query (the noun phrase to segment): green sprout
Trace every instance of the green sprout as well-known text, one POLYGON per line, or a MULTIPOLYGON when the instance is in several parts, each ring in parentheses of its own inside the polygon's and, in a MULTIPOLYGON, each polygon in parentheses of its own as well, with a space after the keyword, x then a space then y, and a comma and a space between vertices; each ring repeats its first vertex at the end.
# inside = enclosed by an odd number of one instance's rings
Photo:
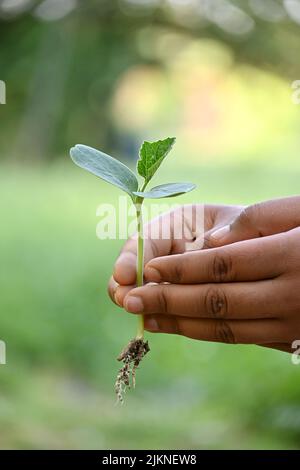
MULTIPOLYGON (((79 144, 71 149, 70 154, 74 163, 127 193, 135 206, 137 226, 137 270, 136 283, 137 287, 143 286, 144 248, 142 205, 145 199, 155 199, 178 196, 194 189, 195 185, 191 183, 169 183, 156 186, 146 192, 146 188, 163 161, 172 148, 175 142, 176 138, 168 138, 152 142, 144 141, 140 150, 137 166, 137 173, 143 178, 143 182, 139 184, 138 178, 126 165, 106 154, 93 148, 79 144)), ((115 386, 118 401, 123 402, 123 397, 126 389, 130 387, 130 378, 134 388, 136 371, 142 359, 150 351, 148 341, 144 341, 144 318, 141 313, 138 317, 138 323, 136 335, 123 350, 117 359, 123 362, 123 367, 119 370, 115 386)))

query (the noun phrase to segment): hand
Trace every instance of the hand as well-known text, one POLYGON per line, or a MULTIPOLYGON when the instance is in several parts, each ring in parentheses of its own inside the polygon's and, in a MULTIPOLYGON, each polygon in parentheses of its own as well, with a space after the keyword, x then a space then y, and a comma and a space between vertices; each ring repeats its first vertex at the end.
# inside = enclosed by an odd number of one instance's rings
MULTIPOLYGON (((170 227, 170 236, 166 239, 159 237, 146 237, 145 242, 145 264, 154 258, 164 256, 182 253, 186 252, 186 243, 189 243, 189 250, 195 250, 204 247, 209 247, 210 241, 210 234, 218 228, 223 227, 232 222, 244 207, 238 206, 204 205, 204 227, 195 226, 196 214, 201 219, 203 216, 203 206, 194 205, 192 206, 183 206, 171 212, 164 214, 145 225, 144 230, 145 233, 156 233, 168 224, 170 227), (184 237, 178 238, 174 235, 181 232, 183 227, 185 230, 184 237)), ((136 277, 136 250, 137 246, 135 237, 131 237, 125 244, 115 264, 113 276, 111 277, 108 288, 109 295, 113 301, 122 307, 124 298, 129 291, 135 287, 136 277)))
POLYGON ((159 283, 159 285, 148 285, 130 290, 122 301, 126 310, 133 313, 142 311, 145 315, 145 325, 148 330, 154 332, 175 333, 197 339, 230 343, 240 343, 257 344, 291 352, 291 343, 300 337, 300 227, 300 197, 273 201, 253 206, 241 211, 232 224, 224 230, 217 233, 210 233, 208 240, 210 244, 234 243, 229 245, 179 255, 163 256, 153 259, 145 265, 145 281, 159 283), (232 243, 246 237, 254 239, 232 243), (172 284, 160 284, 164 282, 172 284))
POLYGON ((300 196, 295 196, 271 200, 256 204, 243 208, 232 223, 219 228, 217 231, 210 231, 207 242, 211 246, 215 247, 239 241, 271 235, 287 231, 300 226, 300 196))

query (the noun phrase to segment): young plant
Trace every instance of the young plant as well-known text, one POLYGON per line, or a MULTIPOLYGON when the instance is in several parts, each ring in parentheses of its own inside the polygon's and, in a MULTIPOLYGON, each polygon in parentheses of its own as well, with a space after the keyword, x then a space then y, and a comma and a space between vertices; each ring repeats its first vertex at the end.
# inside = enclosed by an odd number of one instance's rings
MULTIPOLYGON (((143 179, 143 183, 139 184, 137 177, 126 165, 106 154, 93 148, 79 144, 72 148, 70 152, 71 157, 75 164, 126 192, 130 197, 136 209, 137 231, 137 272, 136 283, 138 287, 143 285, 144 247, 143 231, 142 206, 144 199, 154 199, 177 196, 188 192, 194 189, 195 185, 191 183, 168 183, 154 187, 146 192, 147 186, 174 144, 176 138, 167 138, 153 142, 144 142, 141 147, 137 164, 137 172, 143 179)), ((144 320, 143 315, 139 315, 136 335, 123 350, 117 359, 123 362, 123 367, 119 370, 115 386, 116 393, 119 401, 123 403, 123 396, 131 381, 134 388, 136 371, 142 359, 150 351, 148 343, 144 338, 144 320)))

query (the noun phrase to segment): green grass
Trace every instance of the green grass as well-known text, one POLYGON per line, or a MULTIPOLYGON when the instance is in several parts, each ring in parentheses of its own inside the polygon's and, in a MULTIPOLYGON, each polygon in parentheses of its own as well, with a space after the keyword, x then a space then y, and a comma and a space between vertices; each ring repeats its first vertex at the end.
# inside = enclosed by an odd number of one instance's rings
MULTIPOLYGON (((99 241, 95 235, 97 206, 102 202, 117 202, 118 193, 96 179, 79 171, 74 167, 57 165, 47 168, 32 169, 0 167, 1 208, 0 267, 0 336, 7 344, 7 365, 0 368, 0 448, 26 449, 59 448, 84 449, 97 448, 297 448, 300 436, 299 369, 291 364, 289 356, 283 353, 250 346, 233 346, 203 343, 179 337, 152 335, 150 339, 152 350, 138 374, 138 388, 129 393, 124 407, 114 407, 113 385, 118 365, 114 357, 135 331, 135 318, 123 312, 108 300, 105 286, 122 241, 99 241)), ((300 170, 293 169, 242 166, 238 167, 203 167, 177 170, 167 179, 174 181, 178 173, 181 180, 189 180, 201 183, 197 192, 179 199, 182 203, 194 200, 201 202, 246 203, 299 192, 300 170)))

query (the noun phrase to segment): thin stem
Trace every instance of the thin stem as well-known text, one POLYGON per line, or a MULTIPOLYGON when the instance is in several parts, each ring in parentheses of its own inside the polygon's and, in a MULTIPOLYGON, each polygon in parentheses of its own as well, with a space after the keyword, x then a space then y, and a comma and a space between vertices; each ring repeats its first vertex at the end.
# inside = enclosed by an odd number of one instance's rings
MULTIPOLYGON (((137 198, 135 205, 136 209, 138 238, 137 243, 137 287, 143 286, 144 255, 144 246, 143 231, 142 208, 143 198, 137 198)), ((144 318, 141 313, 138 317, 138 326, 136 338, 144 338, 144 318)))
POLYGON ((148 182, 145 181, 142 187, 139 191, 142 192, 144 192, 145 189, 148 183, 148 182))

